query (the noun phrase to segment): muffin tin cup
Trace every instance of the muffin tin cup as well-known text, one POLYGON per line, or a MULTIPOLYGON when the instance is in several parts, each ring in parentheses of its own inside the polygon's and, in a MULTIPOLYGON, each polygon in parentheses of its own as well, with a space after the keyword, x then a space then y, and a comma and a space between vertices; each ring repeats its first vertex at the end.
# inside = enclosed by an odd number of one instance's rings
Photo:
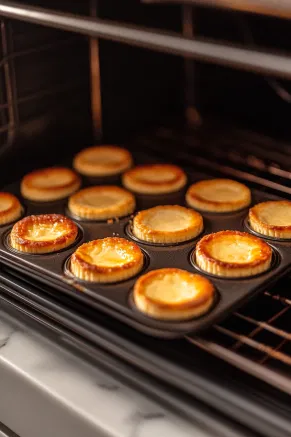
POLYGON ((125 227, 124 231, 127 237, 136 243, 139 244, 156 247, 167 247, 169 248, 183 245, 193 243, 191 244, 196 244, 198 240, 202 238, 205 234, 205 230, 203 229, 196 237, 186 240, 178 242, 169 243, 165 242, 164 243, 154 242, 138 239, 140 238, 136 237, 132 230, 132 220, 130 220, 128 224, 125 227))
MULTIPOLYGON (((196 239, 173 244, 154 244, 138 240, 129 230, 132 216, 100 222, 73 218, 80 230, 79 239, 71 246, 60 251, 41 255, 22 253, 11 248, 7 242, 12 225, 5 225, 0 228, 0 258, 1 262, 56 289, 56 292, 65 294, 105 313, 149 335, 166 338, 182 337, 186 334, 195 333, 216 323, 261 291, 269 287, 284 274, 291 269, 291 242, 273 239, 259 235, 264 240, 273 248, 273 261, 270 270, 253 277, 225 278, 208 274, 196 266, 193 256, 196 244, 203 235, 222 230, 236 230, 254 233, 248 228, 247 219, 248 209, 235 212, 219 214, 215 213, 202 213, 204 220, 204 230, 196 239), (168 321, 155 319, 144 314, 135 307, 132 294, 137 277, 151 270, 166 267, 181 268, 193 273, 199 273, 210 279, 216 289, 216 297, 213 306, 207 313, 196 318, 178 321, 168 321), (144 267, 137 276, 118 283, 95 283, 77 279, 70 273, 69 264, 71 255, 80 244, 92 240, 112 236, 119 236, 135 242, 142 249, 145 259, 144 267)), ((27 215, 36 214, 57 213, 68 215, 72 220, 72 215, 67 214, 67 199, 53 202, 39 203, 26 201, 20 197, 19 183, 5 188, 5 190, 16 194, 24 206, 27 215)), ((160 204, 179 204, 185 206, 184 196, 185 190, 167 195, 137 195, 137 211, 160 204)), ((253 204, 268 200, 271 196, 257 190, 252 192, 253 204)), ((189 173, 189 183, 212 176, 208 174, 197 175, 189 173)), ((272 201, 277 198, 272 195, 272 201)))
MULTIPOLYGON (((254 279, 269 272, 280 264, 280 260, 281 258, 279 254, 275 248, 271 246, 272 252, 272 258, 270 266, 266 271, 259 273, 255 275, 243 276, 230 276, 224 279, 229 281, 230 280, 247 280, 254 279)), ((205 272, 197 263, 195 259, 195 251, 190 252, 190 261, 193 266, 200 274, 209 276, 209 278, 213 278, 220 279, 224 277, 222 276, 216 275, 212 273, 205 272)))
POLYGON ((66 247, 53 252, 36 253, 22 252, 14 248, 11 244, 10 238, 11 228, 3 234, 3 243, 7 249, 11 252, 25 256, 34 256, 38 257, 49 256, 53 254, 58 254, 64 251, 66 251, 72 248, 73 248, 79 244, 79 242, 83 240, 83 230, 80 225, 76 223, 78 230, 77 236, 74 242, 69 245, 66 247))
POLYGON ((260 238, 265 238, 263 239, 268 240, 271 242, 280 242, 288 244, 291 244, 291 238, 283 238, 270 236, 262 234, 258 232, 253 229, 252 228, 249 222, 248 218, 247 216, 244 220, 244 226, 247 232, 256 236, 260 238))

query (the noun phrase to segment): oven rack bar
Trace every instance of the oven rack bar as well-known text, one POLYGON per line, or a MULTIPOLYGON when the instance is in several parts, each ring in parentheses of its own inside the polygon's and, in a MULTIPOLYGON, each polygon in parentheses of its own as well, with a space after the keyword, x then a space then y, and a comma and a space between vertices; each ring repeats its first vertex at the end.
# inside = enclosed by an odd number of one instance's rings
MULTIPOLYGON (((275 334, 278 336, 282 337, 284 339, 291 341, 291 333, 285 331, 281 329, 279 329, 266 322, 259 321, 254 319, 254 318, 246 316, 240 313, 235 313, 235 317, 236 316, 242 319, 255 325, 259 328, 262 329, 266 329, 266 330, 275 334)), ((291 356, 290 359, 291 361, 291 356)))
MULTIPOLYGON (((234 313, 232 317, 240 319, 249 323, 253 328, 249 333, 244 334, 238 329, 227 327, 223 323, 219 325, 214 326, 208 336, 196 337, 188 337, 188 340, 192 343, 236 366, 243 369, 290 394, 291 394, 291 385, 289 375, 274 370, 267 365, 270 360, 283 364, 289 369, 291 365, 291 354, 283 350, 286 345, 290 345, 291 339, 291 333, 281 328, 276 327, 276 323, 282 316, 286 317, 287 312, 291 310, 291 301, 283 296, 265 291, 264 296, 276 301, 280 301, 283 306, 270 317, 266 322, 244 314, 244 307, 240 311, 234 313), (266 332, 273 334, 278 338, 276 346, 269 344, 268 341, 260 341, 257 336, 266 332), (254 359, 250 359, 240 352, 243 347, 248 347, 255 352, 260 352, 260 358, 254 359), (224 337, 234 341, 232 345, 226 345, 223 340, 218 341, 215 336, 215 332, 221 333, 224 337)), ((260 305, 260 296, 256 304, 260 305)))
POLYGON ((70 14, 42 8, 29 6, 14 2, 0 1, 0 16, 60 29, 93 37, 99 37, 114 41, 167 53, 183 56, 206 62, 213 63, 259 73, 272 75, 291 79, 291 57, 284 53, 278 54, 267 51, 248 49, 241 46, 235 46, 219 42, 187 38, 178 33, 161 32, 149 28, 128 26, 124 24, 70 14))
MULTIPOLYGON (((287 365, 291 366, 291 357, 286 354, 279 351, 265 344, 252 339, 252 338, 244 335, 238 334, 230 330, 220 326, 216 326, 218 327, 214 328, 236 340, 241 344, 244 344, 251 347, 256 350, 260 351, 267 355, 268 357, 276 359, 287 365)), ((281 342, 282 343, 285 341, 285 339, 281 342)), ((259 327, 262 328, 262 326, 259 327)), ((281 343, 280 345, 281 348, 281 343)))
POLYGON ((278 18, 291 19, 291 2, 288 0, 281 0, 277 2, 273 0, 142 0, 143 3, 152 4, 186 4, 196 6, 210 7, 233 10, 238 11, 245 12, 249 12, 262 15, 278 17, 278 18))
POLYGON ((271 385, 285 393, 291 395, 290 379, 289 375, 285 375, 278 372, 252 360, 226 347, 215 341, 210 340, 198 337, 186 337, 189 342, 196 346, 213 355, 242 370, 271 385))

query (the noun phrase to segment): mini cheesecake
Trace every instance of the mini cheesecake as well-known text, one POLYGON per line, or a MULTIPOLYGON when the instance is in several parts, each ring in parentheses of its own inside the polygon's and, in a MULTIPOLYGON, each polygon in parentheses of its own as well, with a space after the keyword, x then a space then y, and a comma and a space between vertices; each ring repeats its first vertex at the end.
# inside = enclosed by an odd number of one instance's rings
POLYGON ((251 208, 249 212, 249 224, 252 229, 257 232, 263 235, 275 238, 286 239, 291 239, 291 202, 286 200, 287 201, 269 201, 260 203, 251 208))
POLYGON ((206 272, 216 275, 226 277, 246 277, 256 275, 269 269, 272 261, 272 251, 269 245, 259 238, 244 232, 234 231, 221 231, 219 232, 207 235, 200 240, 197 244, 195 254, 195 259, 198 266, 206 272))
POLYGON ((97 177, 117 175, 131 167, 133 162, 132 157, 129 151, 121 147, 108 145, 96 146, 84 149, 75 156, 73 163, 73 167, 81 174, 85 176, 97 177))
POLYGON ((0 226, 3 225, 10 223, 16 220, 21 216, 22 212, 22 208, 21 204, 17 198, 17 197, 12 194, 5 192, 0 192, 0 226))
POLYGON ((96 240, 81 245, 74 253, 71 258, 71 271, 73 275, 82 280, 94 282, 111 283, 121 281, 134 276, 142 269, 144 260, 142 252, 138 246, 134 243, 122 238, 112 237, 96 240))
POLYGON ((186 175, 180 167, 168 164, 156 164, 154 165, 144 165, 136 167, 123 174, 122 181, 124 186, 128 189, 137 193, 144 194, 158 194, 169 193, 177 191, 184 187, 187 181, 186 175))
POLYGON ((28 174, 22 179, 21 186, 21 193, 25 199, 40 202, 52 201, 67 197, 77 190, 81 186, 81 181, 79 177, 75 172, 68 168, 60 167, 50 167, 52 168, 39 169, 28 174))
POLYGON ((70 212, 81 218, 95 220, 105 220, 111 218, 126 216, 132 213, 135 208, 135 198, 131 193, 124 189, 117 186, 95 186, 93 187, 85 188, 74 194, 70 197, 68 205, 70 212))
POLYGON ((23 252, 36 254, 40 254, 59 251, 71 245, 76 240, 78 233, 78 228, 75 223, 63 215, 57 214, 46 214, 44 215, 36 215, 28 216, 19 221, 14 225, 10 234, 10 243, 13 248, 23 252))
POLYGON ((202 232, 203 228, 203 219, 200 214, 190 209, 176 205, 168 205, 166 206, 158 206, 139 212, 133 219, 132 231, 135 236, 141 240, 154 243, 176 243, 186 241, 194 238, 202 232))
POLYGON ((219 212, 217 213, 237 211, 250 205, 251 199, 251 193, 248 187, 236 181, 227 179, 214 179, 210 180, 206 180, 195 183, 190 186, 186 194, 186 201, 188 205, 195 209, 210 212, 219 212))
POLYGON ((142 276, 136 281, 133 292, 133 297, 135 305, 140 311, 149 316, 157 319, 170 320, 180 320, 198 317, 206 313, 214 303, 215 293, 214 287, 210 281, 201 275, 191 273, 187 271, 175 268, 162 268, 164 269, 154 270, 142 276))

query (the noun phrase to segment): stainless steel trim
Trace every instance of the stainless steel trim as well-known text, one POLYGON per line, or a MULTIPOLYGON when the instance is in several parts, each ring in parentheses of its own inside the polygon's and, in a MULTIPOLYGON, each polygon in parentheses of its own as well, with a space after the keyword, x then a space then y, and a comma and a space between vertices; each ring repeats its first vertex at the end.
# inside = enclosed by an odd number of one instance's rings
POLYGON ((216 43, 211 41, 195 40, 183 37, 180 34, 160 32, 146 28, 137 28, 122 24, 98 19, 86 18, 74 15, 61 13, 55 11, 38 8, 11 2, 0 1, 0 15, 11 18, 79 33, 93 37, 99 37, 132 45, 154 50, 183 56, 196 59, 202 61, 219 64, 264 74, 273 75, 286 78, 291 78, 291 57, 283 54, 277 54, 266 51, 257 51, 248 49, 238 46, 232 46, 221 43, 216 43))
POLYGON ((0 422, 0 437, 20 437, 17 435, 3 424, 3 423, 0 422))

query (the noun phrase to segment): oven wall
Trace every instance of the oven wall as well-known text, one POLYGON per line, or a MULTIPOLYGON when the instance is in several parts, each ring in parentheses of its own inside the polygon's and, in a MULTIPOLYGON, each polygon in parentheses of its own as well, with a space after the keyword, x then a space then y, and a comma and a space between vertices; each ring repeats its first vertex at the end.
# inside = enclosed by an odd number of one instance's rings
MULTIPOLYGON (((269 80, 259 75, 211 65, 198 65, 198 71, 199 105, 203 112, 210 112, 252 129, 258 130, 273 136, 290 139, 291 129, 290 119, 291 113, 291 83, 280 79, 274 86, 283 86, 288 92, 287 101, 281 99, 270 85, 269 80)), ((239 13, 198 9, 197 14, 196 27, 202 37, 224 39, 234 43, 250 45, 252 41, 260 48, 269 48, 276 51, 281 50, 291 53, 291 30, 290 21, 239 13)))
MULTIPOLYGON (((53 164, 93 142, 91 100, 89 38, 34 25, 8 20, 4 21, 7 45, 3 47, 3 34, 1 40, 0 56, 2 60, 6 57, 7 61, 0 64, 0 142, 0 158, 4 168, 9 168, 9 172, 1 172, 0 182, 5 182, 37 166, 53 164), (6 148, 9 133, 12 146, 6 148), (9 102, 8 83, 12 91, 9 102), (5 127, 10 126, 10 134, 5 127)), ((184 59, 102 40, 99 44, 100 59, 103 141, 124 141, 135 132, 163 122, 167 118, 184 116, 184 59)), ((289 138, 291 126, 289 122, 290 103, 280 99, 262 76, 206 64, 195 63, 195 103, 202 113, 209 113, 275 136, 289 138)), ((195 35, 245 43, 246 27, 252 32, 255 42, 261 46, 291 50, 291 26, 285 21, 206 9, 196 9, 195 14, 195 35)), ((181 7, 174 5, 142 5, 139 0, 108 0, 98 2, 97 14, 100 18, 176 31, 181 31, 181 7)), ((91 1, 40 0, 28 3, 86 15, 90 14, 91 1)), ((283 84, 291 92, 290 83, 283 84)))
MULTIPOLYGON (((0 158, 3 166, 12 170, 0 176, 0 183, 5 183, 33 168, 57 163, 78 150, 93 143, 94 139, 92 126, 90 68, 90 38, 26 23, 5 19, 8 37, 8 64, 9 74, 5 77, 4 68, 0 68, 1 82, 4 92, 0 93, 1 114, 0 129, 5 125, 14 125, 9 135, 12 144, 7 148, 8 132, 4 131, 0 141, 0 158), (11 98, 12 112, 9 108, 7 90, 8 85, 9 81, 13 94, 11 98)), ((181 114, 183 104, 182 74, 183 60, 177 57, 169 56, 106 41, 99 41, 103 136, 103 141, 123 141, 134 132, 159 123, 164 117, 181 114)), ((171 6, 166 14, 163 7, 141 5, 140 0, 129 0, 122 2, 116 0, 98 1, 97 15, 101 18, 179 31, 181 27, 180 6, 171 6)), ((89 16, 91 12, 92 1, 38 0, 23 3, 89 16)), ((6 55, 0 51, 1 60, 6 55)))
MULTIPOLYGON (((103 124, 105 139, 109 141, 117 141, 130 135, 135 131, 145 129, 154 124, 158 124, 165 118, 173 116, 179 116, 183 110, 183 62, 181 58, 112 42, 101 40, 100 45, 101 78, 102 92, 103 124)), ((119 21, 125 23, 181 32, 181 7, 171 5, 166 7, 157 5, 144 5, 138 0, 128 0, 124 2, 117 0, 109 0, 105 1, 99 1, 98 14, 100 18, 119 21)))
MULTIPOLYGON (((90 144, 92 140, 92 134, 90 104, 90 81, 88 39, 80 36, 44 27, 13 20, 4 20, 1 25, 5 27, 5 33, 0 36, 1 49, 0 79, 1 83, 0 104, 0 128, 2 132, 0 138, 0 160, 2 169, 10 169, 0 172, 0 182, 5 183, 34 168, 61 162, 67 154, 81 146, 90 144), (7 48, 3 47, 5 36, 7 43, 7 48)), ((39 5, 67 9, 68 1, 33 2, 39 5)), ((88 7, 82 1, 78 0, 69 9, 77 13, 88 13, 88 7)))
MULTIPOLYGON (((109 140, 114 140, 122 135, 155 123, 160 123, 164 117, 171 116, 184 117, 184 95, 186 84, 184 78, 184 60, 178 57, 156 53, 119 44, 101 41, 100 48, 104 132, 109 140)), ((193 101, 202 114, 209 114, 226 119, 231 122, 249 129, 257 130, 277 138, 289 139, 291 134, 291 126, 289 122, 291 103, 291 82, 267 78, 256 74, 193 61, 195 81, 193 101), (278 90, 286 96, 285 100, 278 95, 278 90)), ((203 8, 193 8, 194 36, 249 46, 253 44, 262 49, 291 52, 291 30, 290 21, 247 14, 203 8)), ((125 3, 114 0, 109 0, 105 2, 99 1, 99 17, 181 32, 182 26, 181 20, 182 10, 181 6, 150 4, 140 4, 140 0, 129 0, 125 3)))

